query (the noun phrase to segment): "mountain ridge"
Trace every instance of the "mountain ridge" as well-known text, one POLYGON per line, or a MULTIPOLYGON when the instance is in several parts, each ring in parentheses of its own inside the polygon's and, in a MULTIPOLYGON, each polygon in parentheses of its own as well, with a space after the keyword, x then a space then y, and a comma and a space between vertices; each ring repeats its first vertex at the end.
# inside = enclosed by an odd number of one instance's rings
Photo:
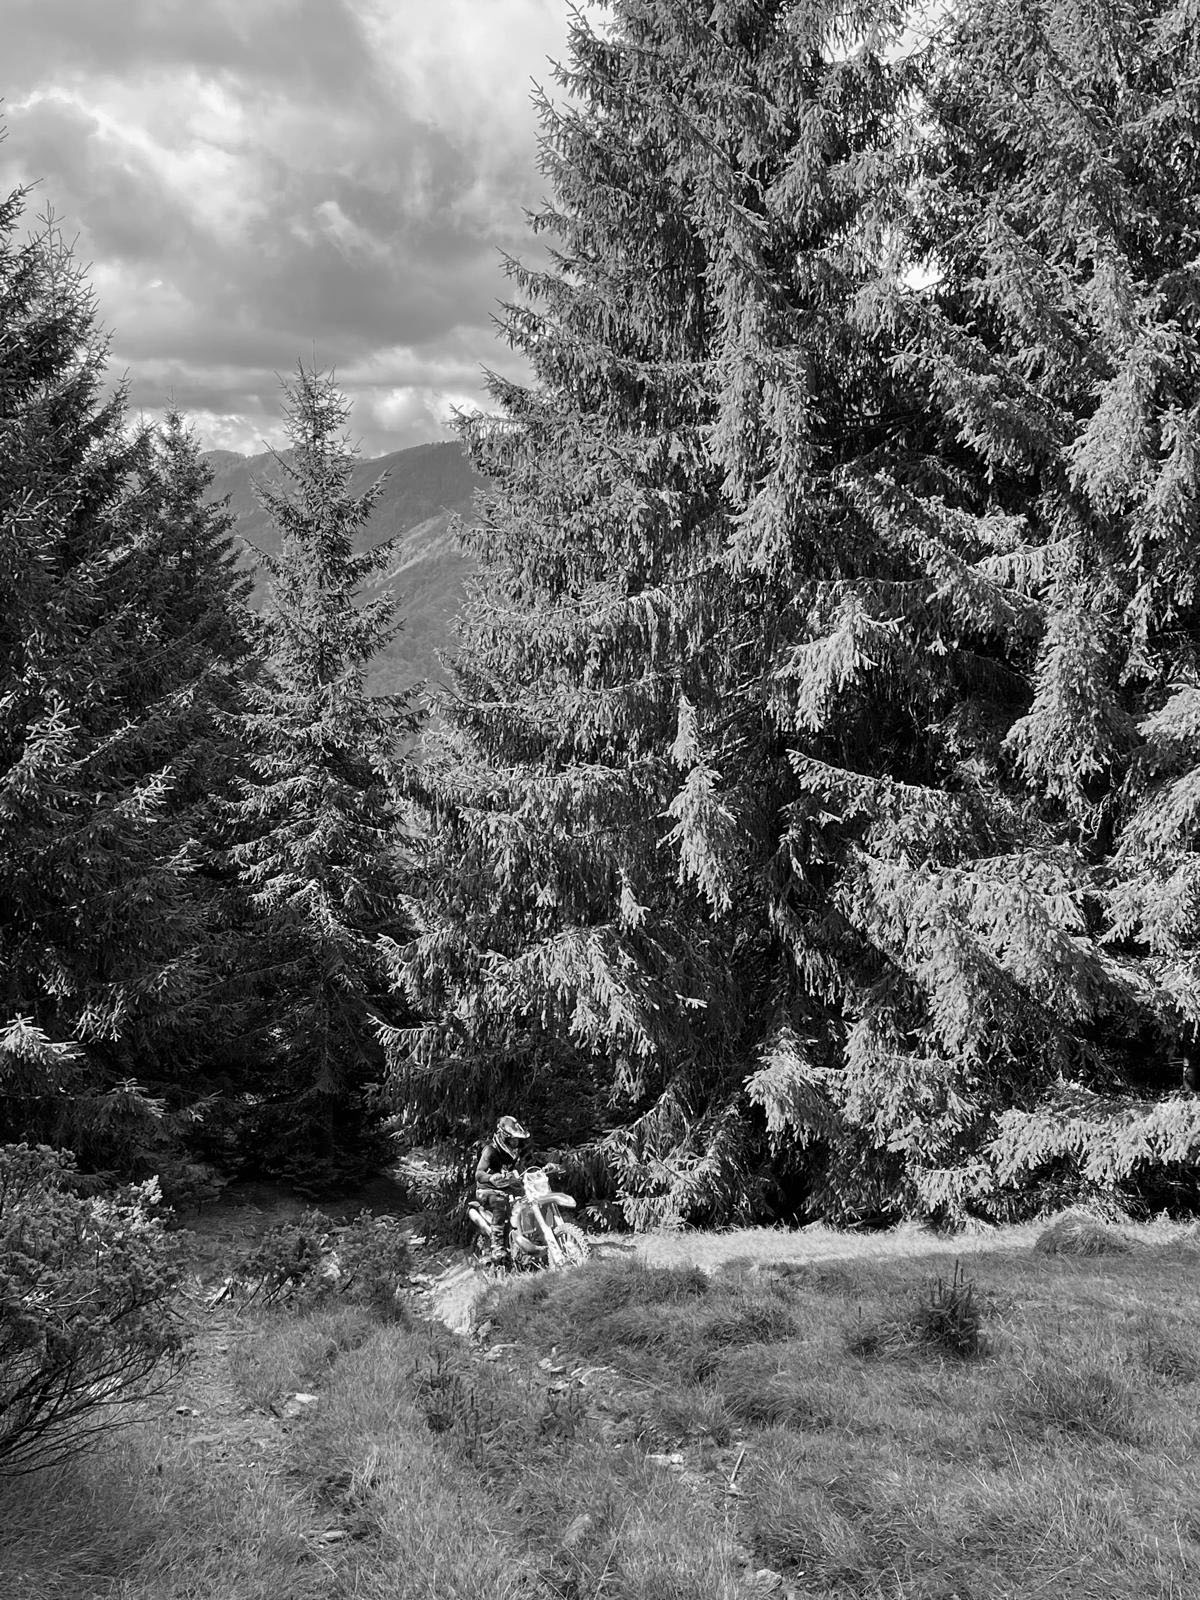
MULTIPOLYGON (((426 443, 356 463, 351 476, 351 491, 360 494, 383 474, 387 479, 366 528, 363 547, 395 538, 395 549, 386 569, 365 587, 364 593, 391 593, 403 626, 369 670, 368 685, 373 693, 396 693, 442 674, 437 652, 453 647, 455 621, 474 562, 461 548, 453 530, 457 518, 470 518, 475 493, 482 485, 457 441, 426 443)), ((207 496, 210 501, 228 500, 248 567, 256 570, 253 604, 265 604, 267 584, 256 553, 277 554, 281 545, 277 529, 254 497, 253 481, 278 481, 281 476, 275 451, 245 457, 224 449, 203 453, 214 477, 207 496)))

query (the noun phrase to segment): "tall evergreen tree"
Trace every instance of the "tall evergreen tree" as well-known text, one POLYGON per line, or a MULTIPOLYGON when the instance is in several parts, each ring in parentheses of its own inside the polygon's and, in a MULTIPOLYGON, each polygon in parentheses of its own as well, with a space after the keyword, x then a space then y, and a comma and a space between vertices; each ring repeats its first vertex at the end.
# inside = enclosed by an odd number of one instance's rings
POLYGON ((1170 1099, 1200 1023, 1195 732, 1198 695, 1197 529, 1200 525, 1200 315, 1193 277, 1200 250, 1200 31, 1195 4, 1167 0, 1083 7, 1066 0, 1027 0, 999 9, 965 0, 956 13, 930 99, 932 135, 921 227, 940 274, 913 324, 918 360, 977 503, 992 507, 1009 531, 991 558, 1035 605, 1039 625, 1016 664, 1027 684, 1015 716, 974 747, 973 758, 1018 780, 1028 815, 1021 854, 990 865, 1010 878, 1004 899, 961 912, 1010 969, 1025 949, 1026 983, 1041 1007, 1039 1071, 1024 1070, 969 1186, 986 1199, 1039 1181, 1140 1185, 1161 1201, 1181 1179, 1194 1201, 1200 1118, 1195 1100, 1170 1099))
POLYGON ((537 374, 530 388, 493 381, 500 415, 467 428, 477 463, 493 480, 476 537, 484 568, 446 714, 454 733, 428 767, 434 834, 423 928, 406 955, 407 992, 431 1020, 394 1041, 398 1091, 444 1127, 504 1094, 587 1090, 603 1156, 633 1221, 731 1216, 773 1197, 839 1215, 1012 1209, 1032 1166, 1061 1183, 1132 1175, 1149 1150, 1189 1150, 1190 1114, 1151 1105, 1119 1160, 1113 1141, 1129 1100, 1099 1109, 1108 1155, 1077 1171, 1096 1089, 1120 1087, 1123 1063, 1107 1041, 1191 1014, 1190 654, 1195 442, 1194 296, 1195 38, 1187 4, 1113 8, 1082 28, 1068 0, 957 8, 926 48, 903 5, 738 0, 699 12, 682 0, 622 0, 604 37, 575 25, 567 111, 544 106, 543 160, 557 199, 535 222, 555 247, 549 270, 510 269, 524 295, 506 325, 537 374), (1069 1078, 1087 1102, 1071 1122, 1055 1110, 1069 1078), (1170 106, 1176 139, 1161 138, 1158 105, 1170 106))
MULTIPOLYGON (((538 374, 532 389, 493 382, 504 417, 468 429, 476 461, 494 481, 477 536, 486 567, 458 663, 461 697, 446 708, 462 742, 430 765, 439 828, 426 930, 409 957, 411 996, 440 1019, 407 1040, 431 1109, 535 1085, 545 1065, 589 1085, 597 1118, 617 1125, 603 1148, 634 1221, 729 1215, 758 1203, 755 1176, 776 1137, 830 1125, 845 1005, 866 955, 831 897, 827 865, 804 834, 805 774, 843 753, 823 731, 860 655, 891 637, 863 600, 900 562, 867 529, 850 478, 907 403, 891 376, 870 295, 900 269, 890 239, 909 175, 903 157, 882 157, 902 140, 914 66, 895 54, 903 7, 739 4, 707 11, 667 1, 617 5, 605 37, 575 26, 570 111, 544 106, 543 162, 558 199, 535 223, 556 251, 550 271, 510 268, 526 299, 509 309, 508 333, 538 374)), ((920 764, 911 708, 880 686, 853 721, 837 707, 843 745, 870 773, 920 764)))
MULTIPOLYGON (((5 590, 0 649, 0 1020, 22 1017, 51 1040, 77 1042, 74 1102, 82 1119, 75 1144, 84 1160, 103 1160, 110 1088, 131 1076, 179 1078, 220 1032, 219 1010, 212 1002, 215 906, 201 870, 212 798, 236 761, 216 719, 233 706, 245 649, 226 518, 199 503, 204 473, 176 421, 163 437, 127 425, 124 395, 104 393, 105 347, 87 284, 52 222, 19 243, 20 194, 0 206, 0 580, 5 590), (84 1124, 99 1130, 90 1149, 84 1124)), ((8 1075, 0 1106, 0 1134, 38 1137, 61 1122, 58 1083, 36 1084, 8 1075)))
POLYGON ((225 807, 246 767, 241 721, 247 684, 260 670, 249 605, 252 578, 243 569, 228 506, 208 499, 213 475, 179 412, 171 408, 162 427, 148 433, 145 454, 130 488, 131 534, 117 570, 122 602, 133 620, 122 648, 122 693, 131 705, 144 707, 143 758, 168 763, 170 793, 163 814, 162 846, 169 846, 183 886, 179 948, 187 950, 170 1004, 154 1015, 152 1028, 137 1040, 143 1060, 152 1052, 160 1074, 179 1064, 210 1060, 235 1047, 248 1001, 238 970, 238 930, 246 911, 235 876, 222 861, 225 807))
POLYGON ((252 690, 246 724, 253 765, 232 821, 240 837, 230 853, 262 919, 261 963, 270 974, 261 993, 271 1020, 253 1087, 262 1099, 255 1138, 259 1162, 315 1189, 335 1184, 380 1156, 367 1090, 383 1076, 380 1033, 404 1018, 391 998, 386 973, 389 945, 407 931, 399 904, 404 883, 405 832, 400 791, 402 748, 416 724, 411 695, 372 697, 365 688, 365 669, 396 628, 394 599, 385 593, 359 607, 357 599, 367 579, 387 565, 391 541, 355 551, 385 481, 382 477, 360 496, 348 489, 357 455, 343 434, 349 408, 330 377, 303 369, 285 389, 290 449, 276 458, 280 482, 259 484, 257 493, 282 534, 280 555, 262 557, 272 579, 270 608, 264 620, 269 671, 252 690))

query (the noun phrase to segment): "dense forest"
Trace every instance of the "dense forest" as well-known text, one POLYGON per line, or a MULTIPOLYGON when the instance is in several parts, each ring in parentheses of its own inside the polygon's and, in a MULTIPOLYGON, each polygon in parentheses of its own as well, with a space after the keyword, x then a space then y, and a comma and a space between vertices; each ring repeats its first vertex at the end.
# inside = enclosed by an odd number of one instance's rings
POLYGON ((500 1111, 516 1111, 560 1157, 595 1221, 640 1227, 742 1220, 1005 1219, 1080 1197, 1186 1212, 1198 1201, 1200 976, 1200 11, 1195 0, 963 0, 935 9, 885 0, 613 0, 595 25, 578 16, 554 97, 540 101, 544 207, 530 217, 536 265, 510 259, 502 328, 530 376, 491 380, 492 410, 460 425, 481 490, 459 528, 467 597, 435 685, 379 671, 423 605, 372 515, 382 494, 347 441, 348 408, 331 375, 301 368, 282 394, 289 446, 258 475, 257 572, 247 568, 220 480, 181 416, 142 425, 107 378, 100 307, 54 225, 32 226, 22 193, 0 205, 0 1146, 50 1145, 92 1186, 157 1177, 179 1206, 239 1172, 271 1173, 315 1194, 347 1184, 413 1146, 461 1155, 500 1111))

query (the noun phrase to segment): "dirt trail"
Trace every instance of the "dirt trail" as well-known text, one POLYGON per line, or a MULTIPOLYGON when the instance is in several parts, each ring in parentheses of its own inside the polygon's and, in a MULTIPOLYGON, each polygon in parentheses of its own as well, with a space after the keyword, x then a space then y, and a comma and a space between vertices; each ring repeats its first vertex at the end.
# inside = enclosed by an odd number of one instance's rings
POLYGON ((229 1357, 239 1340, 252 1336, 253 1330, 241 1322, 236 1312, 207 1306, 203 1295, 196 1293, 191 1358, 172 1387, 171 1406, 160 1423, 164 1434, 208 1455, 214 1461, 259 1472, 285 1471, 283 1454, 288 1429, 278 1418, 251 1405, 238 1392, 232 1380, 229 1357))
MULTIPOLYGON (((269 1229, 302 1216, 307 1203, 270 1184, 236 1184, 217 1204, 183 1218, 182 1251, 188 1276, 185 1293, 186 1318, 191 1330, 191 1358, 174 1379, 157 1424, 166 1438, 201 1455, 215 1468, 252 1479, 290 1473, 288 1438, 305 1409, 285 1394, 269 1407, 254 1404, 238 1390, 232 1371, 240 1342, 259 1336, 253 1320, 242 1315, 236 1300, 214 1303, 227 1275, 247 1250, 255 1246, 269 1229)), ((359 1205, 337 1207, 339 1215, 353 1215, 359 1205)), ((392 1199, 390 1191, 382 1193, 380 1210, 392 1199)), ((375 1190, 364 1192, 364 1201, 376 1199, 375 1190)), ((321 1525, 319 1515, 314 1514, 314 1533, 321 1525)))
POLYGON ((429 1314, 442 1322, 455 1334, 466 1335, 470 1332, 475 1305, 495 1280, 469 1261, 463 1261, 431 1274, 419 1274, 416 1285, 419 1291, 424 1289, 429 1314))

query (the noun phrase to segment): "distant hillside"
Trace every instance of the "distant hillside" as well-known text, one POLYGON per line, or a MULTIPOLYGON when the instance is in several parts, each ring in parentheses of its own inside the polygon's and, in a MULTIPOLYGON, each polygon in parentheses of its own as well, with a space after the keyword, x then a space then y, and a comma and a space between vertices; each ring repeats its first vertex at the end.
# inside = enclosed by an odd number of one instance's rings
MULTIPOLYGON (((448 529, 453 515, 470 515, 474 490, 480 485, 457 442, 421 445, 358 464, 352 482, 359 493, 385 470, 389 476, 369 528, 368 544, 400 533, 393 563, 376 582, 396 595, 404 626, 371 674, 370 687, 376 692, 395 692, 423 679, 442 676, 435 652, 448 645, 471 563, 456 547, 448 529)), ((242 539, 272 554, 280 547, 276 531, 255 500, 251 480, 278 477, 278 467, 270 453, 245 458, 229 451, 212 451, 204 457, 215 473, 210 498, 229 497, 242 539)), ((265 596, 265 583, 256 588, 256 599, 265 596)))

